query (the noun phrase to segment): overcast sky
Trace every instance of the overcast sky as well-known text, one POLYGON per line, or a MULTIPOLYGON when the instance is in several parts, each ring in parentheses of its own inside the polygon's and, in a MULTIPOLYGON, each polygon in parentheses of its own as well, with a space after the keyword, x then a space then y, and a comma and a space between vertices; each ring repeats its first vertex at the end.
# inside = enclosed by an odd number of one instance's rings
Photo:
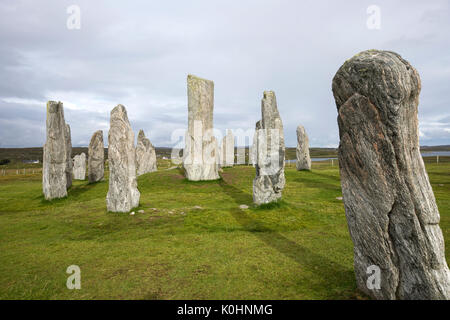
POLYGON ((252 129, 261 116, 261 99, 264 90, 274 90, 284 126, 286 146, 296 146, 295 128, 299 124, 303 124, 309 135, 311 147, 336 147, 338 143, 337 112, 331 90, 331 79, 344 61, 359 52, 368 49, 392 50, 402 55, 419 71, 422 81, 419 110, 421 145, 450 144, 450 1, 296 1, 244 1, 221 0, 195 1, 78 1, 41 1, 2 0, 0 8, 0 147, 27 147, 42 146, 45 141, 46 100, 58 100, 64 103, 66 121, 72 127, 72 146, 87 146, 94 131, 102 128, 106 143, 110 110, 119 103, 126 106, 131 124, 136 133, 142 128, 155 146, 172 146, 171 135, 175 130, 187 128, 187 99, 186 78, 188 73, 212 80, 215 84, 214 126, 219 129, 252 129), (375 4, 381 9, 380 29, 369 29, 367 7, 375 4), (80 9, 80 29, 69 29, 67 7, 77 5, 80 9))

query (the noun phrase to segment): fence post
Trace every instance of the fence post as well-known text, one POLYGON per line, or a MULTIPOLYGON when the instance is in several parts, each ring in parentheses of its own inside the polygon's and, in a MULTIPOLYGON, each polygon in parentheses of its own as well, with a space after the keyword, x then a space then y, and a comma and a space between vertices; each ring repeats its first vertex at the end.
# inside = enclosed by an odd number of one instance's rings
POLYGON ((437 165, 439 162, 439 155, 437 155, 437 165))

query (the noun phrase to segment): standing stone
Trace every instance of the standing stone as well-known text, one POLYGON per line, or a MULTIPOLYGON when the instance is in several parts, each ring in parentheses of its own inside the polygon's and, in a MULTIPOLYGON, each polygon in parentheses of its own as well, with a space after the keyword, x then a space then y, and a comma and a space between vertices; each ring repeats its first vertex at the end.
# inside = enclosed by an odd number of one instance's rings
POLYGON ((85 180, 86 172, 86 157, 85 153, 80 153, 82 154, 76 155, 73 159, 73 176, 75 180, 85 180))
POLYGON ((61 102, 49 101, 47 105, 46 132, 46 141, 43 150, 43 191, 45 199, 50 200, 67 196, 67 177, 66 173, 67 167, 67 153, 66 126, 64 116, 63 104, 61 102))
POLYGON ((139 206, 140 193, 137 188, 136 173, 136 166, 134 140, 134 133, 130 125, 125 107, 119 104, 111 111, 110 118, 110 128, 108 136, 108 151, 109 173, 109 190, 106 198, 107 206, 107 210, 111 212, 128 212, 133 208, 139 206))
POLYGON ((157 170, 156 157, 155 147, 151 144, 150 140, 146 138, 143 130, 140 130, 138 136, 136 150, 136 162, 137 174, 138 176, 149 172, 153 172, 157 170))
POLYGON ((296 130, 297 136, 297 142, 298 142, 296 150, 296 166, 297 170, 311 170, 311 162, 309 150, 309 140, 304 127, 300 125, 299 125, 296 130))
POLYGON ((282 122, 277 107, 275 93, 272 91, 265 91, 262 101, 262 119, 260 123, 261 129, 257 130, 256 153, 257 157, 256 170, 256 176, 253 182, 253 202, 258 205, 275 201, 281 198, 282 192, 285 185, 285 177, 284 173, 285 159, 285 151, 283 127, 282 122))
POLYGON ((419 149, 418 120, 418 106, 421 84, 418 72, 395 52, 368 50, 360 53, 344 63, 333 78, 332 88, 338 111, 340 142, 338 154, 343 197, 350 234, 354 244, 354 266, 357 284, 360 290, 377 299, 450 299, 450 274, 445 258, 443 234, 439 226, 440 217, 434 196, 419 149), (368 278, 377 267, 380 271, 380 289, 372 288, 378 283, 368 278))
POLYGON ((70 126, 67 124, 65 125, 66 153, 66 176, 67 188, 70 188, 72 185, 73 168, 73 164, 71 155, 72 153, 71 132, 70 126))
POLYGON ((97 182, 103 179, 104 175, 104 149, 103 134, 102 130, 97 130, 93 135, 90 141, 88 152, 88 177, 89 183, 97 182))
POLYGON ((257 160, 257 134, 258 132, 261 128, 261 121, 257 121, 255 127, 255 132, 253 136, 253 142, 250 150, 249 151, 249 158, 250 163, 254 166, 256 166, 257 160))
POLYGON ((188 130, 186 134, 186 146, 184 150, 183 166, 185 170, 186 178, 191 181, 212 180, 219 179, 218 168, 216 161, 218 151, 216 141, 213 134, 213 116, 214 94, 214 85, 213 81, 202 79, 192 75, 188 75, 187 79, 188 93, 188 130))
POLYGON ((221 145, 220 147, 217 137, 213 137, 214 139, 215 148, 216 152, 215 151, 216 161, 216 165, 218 169, 219 173, 220 172, 219 168, 220 169, 222 165, 222 164, 221 145))
POLYGON ((234 164, 234 141, 234 136, 231 130, 227 130, 227 135, 223 138, 221 148, 221 166, 224 167, 232 167, 234 164))

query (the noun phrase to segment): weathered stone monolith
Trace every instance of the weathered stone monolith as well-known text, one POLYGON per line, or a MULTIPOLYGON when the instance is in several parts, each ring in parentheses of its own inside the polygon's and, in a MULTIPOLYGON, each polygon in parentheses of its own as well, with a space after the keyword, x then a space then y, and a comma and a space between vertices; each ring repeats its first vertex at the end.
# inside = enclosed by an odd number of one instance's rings
POLYGON ((249 161, 251 165, 256 166, 257 160, 257 134, 259 129, 261 129, 261 121, 257 121, 255 127, 255 132, 253 136, 253 142, 251 147, 249 151, 249 161))
POLYGON ((285 151, 283 125, 277 107, 275 93, 272 91, 265 91, 262 101, 262 119, 260 123, 261 129, 257 130, 256 153, 257 157, 256 170, 256 176, 253 182, 253 202, 258 205, 273 202, 281 198, 282 192, 285 185, 285 177, 284 173, 285 159, 285 151))
POLYGON ((222 172, 221 168, 222 164, 221 146, 221 144, 220 146, 218 140, 215 136, 214 138, 213 136, 214 142, 215 147, 216 165, 218 169, 218 172, 222 172))
POLYGON ((72 158, 71 156, 72 152, 71 131, 70 126, 66 123, 65 129, 66 149, 66 176, 67 188, 71 187, 72 186, 73 166, 72 158))
POLYGON ((148 138, 146 138, 143 130, 140 130, 138 134, 136 150, 136 162, 137 174, 138 176, 149 172, 153 172, 157 170, 156 158, 156 154, 155 149, 148 138))
POLYGON ((102 180, 105 174, 105 147, 103 143, 103 130, 99 130, 93 133, 90 143, 89 141, 88 156, 88 177, 89 183, 93 183, 102 180))
POLYGON ((125 107, 119 104, 111 111, 110 118, 110 129, 108 135, 108 152, 109 174, 109 188, 106 200, 107 204, 107 210, 113 212, 128 212, 133 208, 139 206, 140 193, 137 188, 135 151, 134 142, 134 133, 130 125, 125 107))
POLYGON ((377 299, 450 299, 450 274, 445 257, 443 234, 439 226, 440 217, 434 196, 419 149, 418 107, 421 84, 419 74, 409 63, 396 53, 385 51, 370 50, 359 53, 344 63, 333 78, 332 88, 337 107, 340 142, 338 156, 343 197, 349 230, 354 244, 354 266, 357 284, 360 290, 377 299))
POLYGON ((217 147, 213 133, 213 116, 214 94, 214 85, 213 81, 202 79, 192 75, 188 75, 187 79, 188 95, 188 129, 186 136, 183 160, 183 166, 185 170, 186 178, 193 181, 210 180, 215 180, 220 178, 218 172, 218 166, 216 162, 217 154, 217 147))
POLYGON ((60 102, 48 101, 47 106, 46 133, 46 141, 43 150, 43 191, 45 199, 50 200, 67 196, 67 177, 66 173, 67 167, 67 155, 66 124, 64 118, 63 104, 60 102))
POLYGON ((234 140, 234 136, 231 130, 227 130, 227 134, 223 137, 222 142, 220 155, 221 161, 221 166, 224 167, 232 167, 234 164, 234 147, 235 142, 234 140))
POLYGON ((296 169, 299 170, 311 170, 311 162, 309 150, 309 139, 304 127, 301 125, 299 125, 296 130, 297 136, 297 141, 298 143, 296 149, 296 169))
POLYGON ((82 154, 76 155, 73 159, 73 178, 76 180, 85 180, 86 176, 86 157, 85 153, 80 153, 82 154))
POLYGON ((91 138, 88 150, 88 177, 89 183, 97 182, 102 180, 104 176, 104 152, 103 131, 98 129, 91 138))

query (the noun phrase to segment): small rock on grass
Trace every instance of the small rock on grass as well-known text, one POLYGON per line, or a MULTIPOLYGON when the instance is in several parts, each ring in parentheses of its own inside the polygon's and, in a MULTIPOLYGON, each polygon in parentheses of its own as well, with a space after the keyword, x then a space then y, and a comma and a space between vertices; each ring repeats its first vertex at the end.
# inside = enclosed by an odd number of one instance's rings
POLYGON ((144 213, 146 211, 142 210, 138 210, 138 213, 144 213))
POLYGON ((245 210, 249 208, 249 206, 247 205, 243 205, 245 204, 241 205, 238 207, 242 210, 245 210))
POLYGON ((129 214, 131 215, 135 215, 135 212, 134 211, 129 214))
POLYGON ((341 200, 342 202, 343 198, 344 197, 336 197, 336 200, 341 200))

